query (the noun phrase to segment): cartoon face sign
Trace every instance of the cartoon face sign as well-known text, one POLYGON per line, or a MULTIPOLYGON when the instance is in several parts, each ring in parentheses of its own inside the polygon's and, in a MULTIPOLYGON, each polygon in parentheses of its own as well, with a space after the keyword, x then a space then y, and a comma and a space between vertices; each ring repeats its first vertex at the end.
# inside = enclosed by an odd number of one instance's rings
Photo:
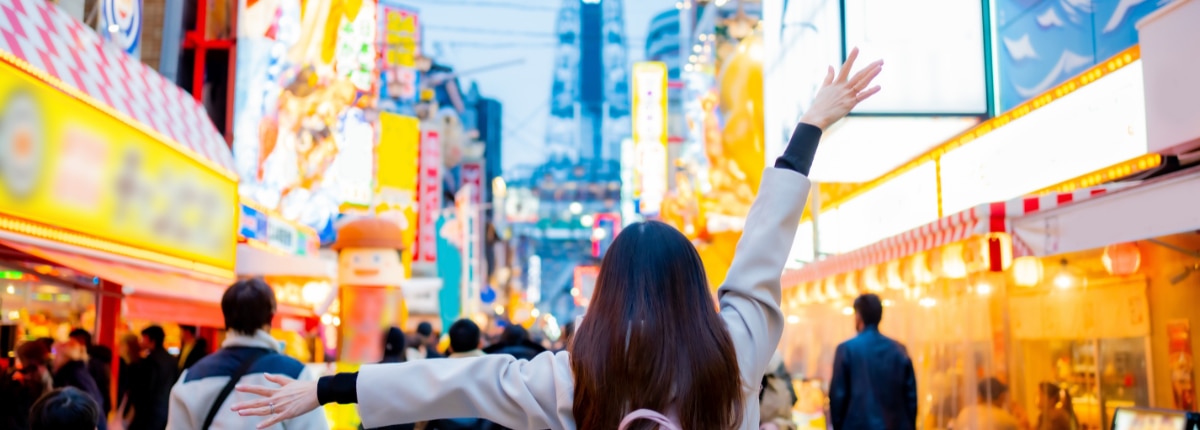
POLYGON ((398 286, 406 278, 400 254, 396 249, 386 248, 345 248, 339 254, 339 283, 343 285, 398 286))

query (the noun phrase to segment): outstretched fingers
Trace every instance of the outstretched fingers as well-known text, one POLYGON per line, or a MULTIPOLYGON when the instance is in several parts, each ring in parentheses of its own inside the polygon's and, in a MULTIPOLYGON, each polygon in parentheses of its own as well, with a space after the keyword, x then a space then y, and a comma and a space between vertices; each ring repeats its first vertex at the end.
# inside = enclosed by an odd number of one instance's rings
POLYGON ((850 74, 853 69, 853 65, 857 58, 859 53, 858 47, 852 50, 843 64, 835 82, 842 83, 846 82, 850 74))
POLYGON ((880 91, 881 87, 878 85, 875 86, 857 94, 856 98, 857 102, 861 102, 872 96, 880 91))
POLYGON ((880 73, 882 69, 883 61, 879 60, 872 63, 865 68, 856 73, 850 80, 848 84, 855 92, 860 92, 870 84, 880 73))
POLYGON ((832 84, 835 77, 835 72, 833 66, 828 66, 827 74, 823 82, 823 86, 828 86, 832 84))

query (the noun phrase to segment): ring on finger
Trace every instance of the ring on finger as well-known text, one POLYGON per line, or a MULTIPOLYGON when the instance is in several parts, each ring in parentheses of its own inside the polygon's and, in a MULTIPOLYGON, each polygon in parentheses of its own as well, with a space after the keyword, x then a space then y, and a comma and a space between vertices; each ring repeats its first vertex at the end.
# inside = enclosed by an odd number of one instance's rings
POLYGON ((270 415, 274 415, 275 414, 274 409, 274 404, 275 403, 271 402, 269 404, 269 413, 270 415))

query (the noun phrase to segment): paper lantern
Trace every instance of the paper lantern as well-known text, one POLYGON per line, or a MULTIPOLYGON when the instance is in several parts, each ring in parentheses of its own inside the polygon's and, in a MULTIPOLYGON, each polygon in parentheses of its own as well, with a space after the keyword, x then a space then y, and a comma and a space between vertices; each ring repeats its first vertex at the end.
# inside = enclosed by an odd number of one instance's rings
POLYGON ((870 266, 864 269, 861 278, 863 287, 872 292, 882 292, 885 288, 883 283, 880 278, 880 267, 876 265, 877 266, 870 266))
POLYGON ((941 250, 940 271, 942 276, 953 279, 960 279, 965 278, 968 272, 964 258, 964 247, 962 243, 956 243, 944 246, 941 250))
POLYGON ((842 294, 838 287, 835 277, 831 276, 822 281, 824 292, 826 297, 833 300, 841 299, 842 294))
POLYGON ((906 285, 901 275, 900 268, 900 260, 892 260, 886 264, 885 269, 886 285, 890 288, 896 290, 904 289, 906 285))
POLYGON ((1128 276, 1136 273, 1140 266, 1141 259, 1140 250, 1136 243, 1124 243, 1114 244, 1106 246, 1102 257, 1102 261, 1106 270, 1110 275, 1117 276, 1128 276))
POLYGON ((914 283, 921 284, 928 284, 933 282, 936 278, 930 267, 928 253, 922 252, 912 256, 909 263, 909 268, 914 283))
POLYGON ((1012 271, 1015 285, 1026 287, 1033 287, 1037 285, 1041 282, 1043 275, 1043 266, 1040 258, 1030 256, 1014 258, 1012 265, 1012 271))
POLYGON ((826 298, 821 288, 820 281, 806 284, 806 288, 809 292, 809 296, 814 303, 820 303, 825 302, 826 298))
POLYGON ((856 297, 860 294, 861 290, 859 285, 858 272, 849 272, 840 276, 841 280, 840 284, 842 293, 849 297, 856 297))

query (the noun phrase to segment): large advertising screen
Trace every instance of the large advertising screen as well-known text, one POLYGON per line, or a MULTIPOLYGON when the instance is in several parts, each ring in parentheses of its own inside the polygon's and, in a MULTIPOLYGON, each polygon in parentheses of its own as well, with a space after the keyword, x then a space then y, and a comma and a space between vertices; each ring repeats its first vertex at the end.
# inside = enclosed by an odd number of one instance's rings
POLYGON ((1111 0, 1078 2, 1070 1, 1065 2, 1016 0, 995 0, 994 5, 995 12, 997 93, 1000 111, 1007 111, 1132 46, 1139 42, 1135 22, 1173 0, 1149 1, 1123 1, 1111 0))
POLYGON ((233 150, 241 185, 241 195, 318 230, 324 244, 334 239, 333 221, 344 205, 367 205, 373 194, 375 128, 369 114, 377 66, 374 1, 306 0, 240 0, 240 5, 233 150))

